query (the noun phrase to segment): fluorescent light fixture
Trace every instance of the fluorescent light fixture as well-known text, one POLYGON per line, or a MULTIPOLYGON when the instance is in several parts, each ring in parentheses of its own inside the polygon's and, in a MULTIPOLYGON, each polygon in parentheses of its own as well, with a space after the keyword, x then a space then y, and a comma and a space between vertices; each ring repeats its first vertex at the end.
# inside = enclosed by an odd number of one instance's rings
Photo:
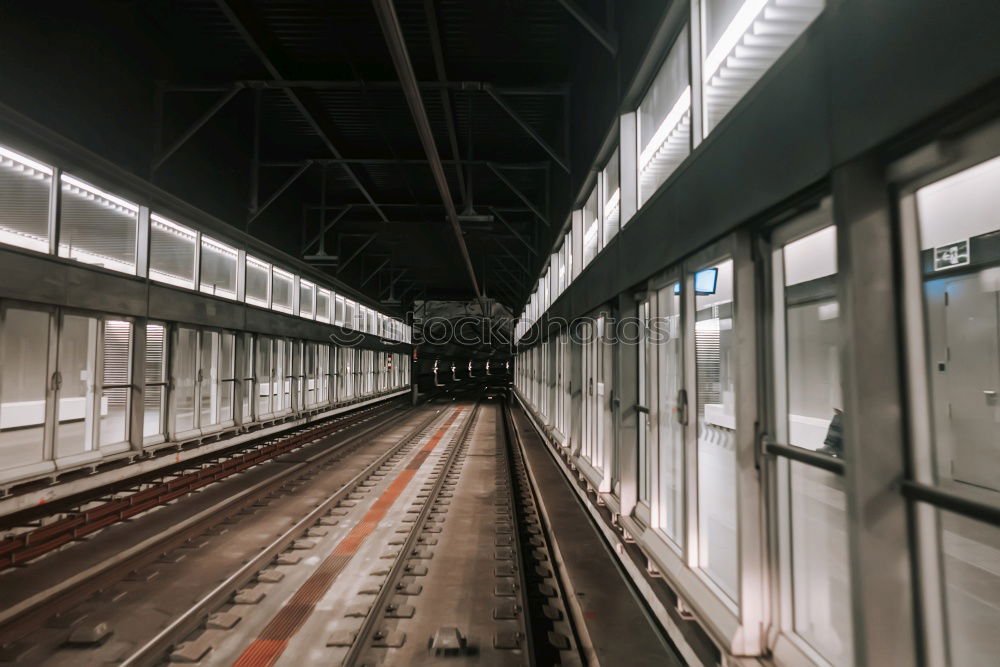
POLYGON ((218 252, 236 257, 237 253, 236 249, 222 243, 206 236, 202 236, 202 245, 218 252))
POLYGON ((714 47, 705 59, 703 67, 703 80, 708 83, 728 56, 738 44, 740 40, 752 26, 754 22, 767 5, 770 0, 746 0, 740 8, 714 47))
POLYGON ((686 86, 665 118, 647 144, 640 155, 639 162, 640 171, 645 170, 649 163, 682 120, 689 110, 691 105, 691 86, 686 86))
POLYGON ((192 242, 197 239, 197 232, 191 229, 156 214, 151 214, 152 227, 192 242))
POLYGON ((138 214, 138 206, 133 203, 114 195, 101 190, 87 183, 69 175, 64 174, 60 177, 63 184, 79 190, 78 194, 88 194, 101 199, 105 200, 106 203, 126 209, 134 214, 138 214))
POLYGON ((21 154, 1 146, 0 147, 0 157, 1 157, 42 173, 46 175, 51 176, 53 172, 52 168, 21 154))
POLYGON ((267 263, 257 259, 248 255, 246 258, 247 264, 249 266, 253 266, 256 268, 262 269, 266 271, 270 270, 271 266, 267 263))

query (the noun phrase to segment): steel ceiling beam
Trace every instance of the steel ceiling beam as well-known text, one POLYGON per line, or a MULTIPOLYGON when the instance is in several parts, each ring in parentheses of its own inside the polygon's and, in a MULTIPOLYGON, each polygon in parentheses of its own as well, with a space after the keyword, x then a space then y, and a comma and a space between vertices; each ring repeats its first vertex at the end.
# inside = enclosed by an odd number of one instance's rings
MULTIPOLYGON (((465 176, 461 164, 458 162, 460 155, 450 96, 448 88, 444 87, 440 89, 441 104, 446 126, 460 192, 466 193, 465 176)), ((434 0, 424 0, 424 8, 429 31, 430 42, 438 83, 445 83, 447 79, 434 4, 434 0)))
POLYGON ((405 41, 400 24, 391 0, 372 0, 387 44, 424 149, 430 162, 430 167, 453 229, 476 299, 481 297, 477 279, 463 234, 444 170, 421 96, 414 71, 407 52, 405 41))
POLYGON ((339 275, 349 265, 377 238, 378 234, 371 234, 366 239, 345 261, 338 266, 336 273, 339 275))
MULTIPOLYGON (((250 49, 275 81, 287 80, 274 58, 276 47, 276 41, 248 3, 239 3, 232 0, 216 0, 216 4, 250 49)), ((304 98, 296 88, 290 86, 283 89, 288 98, 315 132, 334 158, 343 157, 333 142, 330 122, 323 111, 314 101, 304 98)), ((350 165, 341 165, 345 172, 355 186, 383 220, 388 220, 350 165)))
POLYGON ((522 191, 513 184, 506 175, 504 175, 498 166, 492 163, 488 165, 491 171, 537 216, 546 226, 550 226, 547 216, 542 212, 538 208, 522 191))
POLYGON ((538 251, 522 236, 514 228, 498 211, 495 207, 489 207, 489 209, 495 218, 501 222, 534 256, 538 257, 538 251))
POLYGON ((225 93, 220 97, 166 149, 160 153, 153 163, 152 168, 154 172, 202 128, 206 124, 231 100, 245 87, 241 84, 237 83, 229 87, 225 93))
MULTIPOLYGON (((302 249, 303 253, 307 252, 313 245, 325 237, 326 233, 336 225, 353 207, 353 205, 346 205, 343 209, 338 211, 330 221, 326 223, 322 222, 322 217, 326 217, 321 215, 321 229, 319 233, 305 244, 302 249)), ((328 208, 323 206, 320 212, 325 213, 328 208)))
MULTIPOLYGON (((616 33, 612 30, 600 25, 572 0, 557 0, 560 5, 589 33, 614 57, 617 55, 618 41, 616 33)), ((609 10, 609 19, 611 18, 609 10)))
POLYGON ((528 135, 569 175, 570 169, 567 159, 557 151, 509 105, 491 85, 486 85, 483 90, 496 102, 498 106, 510 116, 522 129, 528 135))
MULTIPOLYGON (((288 160, 261 161, 260 166, 264 168, 277 168, 299 166, 305 161, 311 162, 322 165, 340 165, 347 164, 370 165, 388 165, 405 164, 424 165, 429 164, 429 160, 425 158, 408 158, 373 157, 369 158, 343 158, 339 159, 327 158, 303 158, 288 160)), ((550 163, 546 161, 536 162, 501 162, 477 159, 441 159, 442 164, 449 165, 484 166, 494 165, 502 169, 514 171, 540 171, 548 169, 550 163)))
POLYGON ((507 255, 523 270, 525 274, 531 275, 532 273, 521 261, 521 260, 514 255, 505 245, 494 237, 494 239, 503 252, 507 255))
MULTIPOLYGON (((240 84, 246 87, 276 90, 290 88, 324 90, 398 90, 402 87, 400 81, 319 80, 242 79, 234 81, 186 84, 165 82, 163 86, 163 93, 192 93, 225 92, 235 84, 240 84)), ((442 81, 423 81, 416 83, 421 90, 454 90, 476 92, 483 92, 488 86, 501 95, 514 96, 565 96, 569 89, 569 84, 561 83, 552 85, 532 86, 499 86, 483 81, 442 81)))
POLYGON ((361 283, 358 287, 359 290, 366 285, 380 270, 390 263, 392 257, 386 257, 361 283))
POLYGON ((265 211, 293 184, 308 170, 312 163, 306 162, 300 166, 298 170, 291 175, 274 193, 270 198, 253 213, 249 215, 246 224, 246 228, 265 211))

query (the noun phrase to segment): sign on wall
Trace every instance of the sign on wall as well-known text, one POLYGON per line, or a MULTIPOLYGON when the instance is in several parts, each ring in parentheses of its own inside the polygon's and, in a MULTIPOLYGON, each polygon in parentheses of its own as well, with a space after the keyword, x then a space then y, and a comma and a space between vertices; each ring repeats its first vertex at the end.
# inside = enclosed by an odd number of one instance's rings
POLYGON ((969 240, 967 239, 947 245, 934 248, 934 270, 937 271, 970 264, 970 253, 969 240))

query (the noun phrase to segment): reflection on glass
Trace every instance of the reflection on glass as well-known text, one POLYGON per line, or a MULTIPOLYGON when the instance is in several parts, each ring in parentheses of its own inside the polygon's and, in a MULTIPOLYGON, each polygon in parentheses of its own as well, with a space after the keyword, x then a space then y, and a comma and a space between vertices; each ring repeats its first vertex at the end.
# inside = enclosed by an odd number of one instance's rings
MULTIPOLYGON (((56 457, 63 457, 89 451, 95 449, 95 431, 94 427, 95 405, 98 401, 96 383, 98 319, 71 315, 64 315, 59 339, 58 356, 58 368, 61 380, 57 405, 57 424, 56 457)), ((101 399, 99 412, 102 416, 107 413, 106 403, 101 399)))
POLYGON ((933 433, 938 483, 978 495, 992 504, 1000 504, 1000 319, 1000 247, 996 243, 1000 225, 1000 158, 996 158, 924 187, 917 192, 923 287, 927 328, 927 368, 931 386, 933 433))
POLYGON ((735 355, 733 331, 733 261, 728 259, 714 266, 718 271, 715 293, 697 292, 695 298, 695 331, 697 388, 699 565, 730 598, 738 600, 738 574, 736 472, 736 424, 735 355))
POLYGON ((788 244, 783 248, 788 412, 787 425, 788 444, 821 452, 839 458, 843 456, 843 404, 841 396, 839 353, 839 304, 836 291, 836 230, 830 226, 788 244))
POLYGON ((657 355, 658 363, 658 426, 660 495, 657 525, 678 548, 683 542, 684 474, 683 466, 684 430, 679 411, 679 393, 683 385, 683 353, 681 332, 679 291, 675 289, 680 283, 658 290, 656 327, 654 334, 658 343, 657 355))
POLYGON ((853 664, 846 510, 846 500, 843 477, 811 466, 790 461, 781 463, 790 467, 791 485, 791 521, 794 622, 795 631, 833 665, 853 664))
POLYGON ((999 528, 944 511, 938 511, 944 583, 944 594, 951 663, 955 667, 976 667, 995 663, 1000 651, 1000 536, 999 528))
POLYGON ((0 387, 0 460, 6 468, 40 462, 43 456, 43 447, 47 381, 49 376, 48 359, 48 341, 50 316, 48 312, 14 308, 8 308, 3 311, 0 326, 0 367, 3 371, 0 387))

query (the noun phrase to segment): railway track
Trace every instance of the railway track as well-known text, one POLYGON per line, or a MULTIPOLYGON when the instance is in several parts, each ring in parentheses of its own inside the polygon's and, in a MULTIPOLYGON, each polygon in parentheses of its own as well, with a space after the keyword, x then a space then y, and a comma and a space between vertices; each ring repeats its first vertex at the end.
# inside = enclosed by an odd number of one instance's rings
MULTIPOLYGON (((178 663, 260 665, 315 663, 352 665, 425 663, 440 660, 491 665, 584 664, 548 540, 507 408, 496 394, 484 393, 479 400, 454 400, 362 429, 336 448, 321 453, 305 447, 273 457, 269 463, 238 497, 224 495, 226 480, 197 493, 218 493, 229 500, 215 512, 197 513, 136 552, 80 574, 79 581, 15 617, 27 632, 11 635, 17 624, 7 624, 7 642, 0 646, 0 660, 70 665, 112 662, 128 665, 178 663)), ((162 513, 165 520, 179 505, 171 504, 141 515, 143 526, 162 513)), ((126 529, 128 521, 107 531, 126 529)))
MULTIPOLYGON (((120 601, 119 593, 136 599, 163 574, 170 576, 166 569, 190 556, 190 561, 212 561, 212 551, 221 552, 215 562, 206 562, 200 576, 210 581, 247 558, 260 555, 260 535, 239 539, 264 515, 279 513, 275 520, 287 525, 280 508, 295 502, 299 490, 319 486, 324 495, 337 498, 350 491, 350 475, 368 464, 373 455, 365 452, 392 450, 401 433, 414 431, 435 417, 423 411, 393 411, 386 415, 370 415, 354 423, 336 422, 337 429, 350 428, 346 438, 336 439, 330 431, 315 429, 288 437, 299 445, 287 448, 216 484, 192 490, 186 501, 161 504, 82 540, 84 544, 56 552, 27 566, 33 577, 20 577, 18 571, 7 571, 0 582, 4 589, 6 603, 0 613, 0 662, 50 652, 54 657, 69 648, 104 647, 111 635, 129 635, 114 624, 114 608, 120 601)), ((166 588, 177 586, 189 590, 209 587, 197 582, 172 582, 166 588)), ((162 604, 169 609, 181 601, 168 599, 162 604)), ((151 634, 148 627, 136 629, 140 633, 151 634)), ((317 503, 311 495, 306 504, 317 503)), ((302 508, 287 507, 289 513, 302 508)), ((150 622, 162 625, 162 618, 150 622)))

